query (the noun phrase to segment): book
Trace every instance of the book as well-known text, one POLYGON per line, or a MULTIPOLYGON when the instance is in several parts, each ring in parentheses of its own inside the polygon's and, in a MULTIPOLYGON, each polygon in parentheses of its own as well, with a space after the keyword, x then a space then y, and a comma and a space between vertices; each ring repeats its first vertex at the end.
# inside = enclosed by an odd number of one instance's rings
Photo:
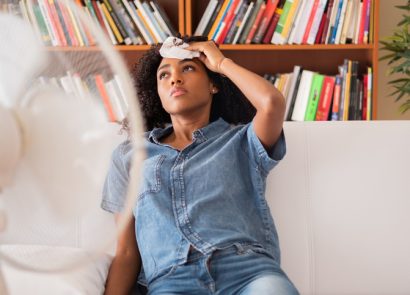
POLYGON ((324 11, 326 6, 327 0, 319 0, 319 3, 315 14, 313 18, 312 25, 308 34, 307 38, 306 43, 312 45, 315 43, 316 35, 317 35, 324 11))
POLYGON ((348 0, 339 0, 338 6, 333 25, 330 32, 328 44, 337 44, 335 43, 338 27, 340 23, 340 19, 343 6, 343 4, 348 0))
POLYGON ((315 39, 314 44, 320 44, 324 29, 325 24, 327 17, 327 12, 325 11, 320 22, 318 31, 315 39))
POLYGON ((326 43, 326 38, 330 24, 330 22, 332 14, 333 6, 335 2, 334 0, 329 0, 327 5, 326 12, 326 19, 324 25, 323 32, 322 32, 320 41, 317 43, 324 44, 326 43))
MULTIPOLYGON (((368 67, 367 70, 367 77, 368 75, 367 84, 367 120, 372 120, 373 103, 372 98, 373 86, 373 71, 372 67, 368 67)), ((366 91, 366 89, 363 90, 366 91)))
POLYGON ((315 120, 318 121, 324 121, 328 120, 329 117, 331 104, 334 91, 335 81, 335 77, 331 76, 325 76, 322 89, 320 96, 317 110, 315 120))
POLYGON ((233 1, 227 12, 225 17, 222 22, 218 33, 215 38, 215 42, 219 44, 223 43, 230 28, 232 24, 232 23, 236 13, 237 15, 239 8, 240 0, 233 0, 233 1))
POLYGON ((292 44, 301 44, 302 42, 306 26, 309 19, 310 14, 312 10, 314 2, 313 0, 306 0, 302 3, 305 5, 301 8, 301 12, 298 16, 298 17, 295 21, 295 27, 290 37, 289 43, 292 44))
POLYGON ((104 20, 103 17, 101 9, 98 7, 97 0, 90 0, 90 2, 92 6, 96 16, 101 28, 109 35, 108 28, 107 28, 104 20))
MULTIPOLYGON (((128 35, 125 29, 120 21, 118 16, 116 12, 114 10, 109 0, 102 0, 104 5, 108 12, 111 17, 111 20, 114 22, 115 26, 117 29, 122 38, 120 38, 126 45, 130 45, 132 42, 131 38, 128 35)), ((111 24, 109 20, 110 26, 111 24)), ((119 41, 118 38, 116 39, 119 41)), ((118 42, 121 43, 123 43, 122 42, 118 42)))
POLYGON ((308 102, 307 103, 304 121, 314 121, 315 119, 319 101, 320 96, 322 89, 324 79, 324 75, 317 73, 316 72, 313 76, 309 94, 308 102))
POLYGON ((54 27, 52 25, 51 20, 51 16, 46 7, 46 4, 47 0, 38 0, 38 4, 40 9, 40 12, 48 31, 50 35, 51 41, 52 46, 59 46, 60 44, 57 37, 57 34, 54 27))
POLYGON ((241 22, 237 32, 232 42, 232 44, 237 44, 238 41, 241 36, 244 29, 245 25, 248 21, 250 16, 251 15, 254 8, 254 2, 251 2, 248 6, 245 14, 242 21, 241 22))
POLYGON ((293 25, 295 21, 296 16, 297 16, 300 9, 301 3, 302 5, 301 0, 294 0, 292 6, 289 11, 288 16, 285 22, 283 29, 281 33, 281 43, 279 44, 283 44, 287 43, 290 36, 291 30, 293 29, 293 25))
POLYGON ((250 44, 253 38, 260 23, 262 19, 262 17, 266 8, 266 4, 264 3, 262 3, 258 12, 255 19, 254 23, 253 23, 248 35, 246 38, 245 42, 246 44, 250 44))
POLYGON ((294 106, 294 104, 295 98, 296 100, 296 95, 299 84, 301 74, 302 70, 301 66, 297 65, 295 65, 293 69, 293 71, 290 83, 289 91, 285 98, 286 98, 285 121, 286 120, 290 120, 290 118, 288 118, 289 114, 290 111, 291 113, 293 110, 292 102, 294 106))
POLYGON ((266 6, 265 11, 263 15, 259 26, 252 41, 252 43, 254 43, 258 44, 262 42, 263 37, 265 34, 268 28, 270 22, 273 17, 274 14, 276 9, 279 2, 279 0, 268 0, 266 6))
POLYGON ((100 6, 107 21, 116 39, 118 44, 120 44, 124 43, 124 39, 118 28, 115 23, 105 4, 106 3, 100 3, 100 6))
POLYGON ((367 0, 366 10, 365 19, 364 29, 363 38, 363 42, 364 44, 368 44, 369 42, 369 36, 370 18, 372 1, 371 0, 367 0))
POLYGON ((122 2, 121 0, 109 0, 112 6, 118 17, 121 24, 125 30, 130 39, 132 44, 137 45, 143 44, 144 43, 134 27, 134 24, 131 18, 126 11, 125 7, 122 2))
POLYGON ((52 42, 48 28, 44 19, 38 3, 36 0, 32 0, 34 1, 27 1, 27 10, 31 20, 35 29, 41 37, 42 40, 44 45, 48 46, 52 45, 52 42))
POLYGON ((342 88, 343 78, 341 75, 337 75, 335 78, 335 85, 333 95, 333 101, 331 115, 331 119, 332 121, 336 121, 339 120, 340 104, 341 92, 342 88))
POLYGON ((68 23, 66 23, 66 19, 64 18, 61 6, 63 6, 59 4, 59 1, 51 1, 52 5, 54 5, 54 7, 56 14, 57 18, 56 20, 60 25, 62 32, 61 32, 65 40, 65 46, 72 46, 74 45, 71 39, 68 27, 68 23))
POLYGON ((275 11, 275 12, 269 25, 264 37, 263 38, 262 42, 265 44, 270 44, 270 42, 272 38, 277 25, 279 21, 281 15, 283 11, 282 9, 278 7, 275 11))
POLYGON ((168 28, 171 34, 171 36, 175 36, 178 35, 178 31, 175 29, 167 14, 157 0, 150 0, 150 3, 152 3, 152 6, 155 7, 161 17, 168 28))
POLYGON ((345 97, 346 83, 348 68, 348 59, 344 59, 343 66, 342 64, 339 68, 339 72, 342 77, 341 92, 340 96, 339 111, 339 120, 343 120, 344 102, 345 97))
POLYGON ((230 28, 226 37, 223 43, 227 44, 231 44, 232 43, 237 32, 243 20, 248 7, 248 3, 247 5, 246 1, 241 1, 239 10, 234 19, 231 28, 230 28))
POLYGON ((360 1, 358 0, 353 0, 352 6, 352 10, 350 20, 350 24, 347 30, 346 39, 345 43, 348 44, 354 43, 355 37, 355 32, 357 28, 358 24, 358 17, 360 10, 360 1))
POLYGON ((353 22, 352 18, 353 14, 353 0, 348 0, 346 11, 346 13, 342 29, 339 43, 342 44, 346 44, 347 38, 347 36, 349 28, 353 22))
POLYGON ((358 90, 359 92, 358 85, 358 62, 356 61, 352 61, 351 66, 350 80, 349 95, 349 101, 344 105, 347 107, 349 111, 347 116, 348 120, 355 120, 357 116, 356 112, 358 111, 358 97, 359 95, 358 90))
POLYGON ((98 74, 94 76, 95 85, 102 100, 108 119, 112 122, 116 122, 117 120, 109 95, 106 89, 104 80, 102 76, 103 75, 98 74))
POLYGON ((154 43, 161 42, 163 41, 162 38, 161 34, 155 26, 150 17, 149 12, 147 9, 146 5, 143 5, 140 0, 134 0, 134 3, 137 9, 137 13, 140 17, 146 27, 148 28, 151 35, 154 39, 154 43))
POLYGON ((207 24, 212 16, 212 14, 217 6, 218 2, 218 0, 210 0, 204 12, 196 29, 194 33, 195 36, 198 36, 203 34, 205 30, 207 24))
POLYGON ((343 118, 343 121, 347 121, 349 117, 349 113, 350 93, 351 82, 352 66, 352 62, 351 60, 347 60, 347 71, 345 76, 344 85, 344 89, 342 89, 343 94, 342 95, 342 110, 341 108, 342 113, 341 118, 343 118))
POLYGON ((295 102, 293 111, 291 119, 293 121, 304 121, 307 106, 311 87, 314 74, 316 74, 312 71, 308 70, 303 70, 296 99, 295 102))
POLYGON ((224 0, 222 6, 218 12, 218 13, 213 23, 209 33, 208 34, 208 40, 214 39, 213 38, 218 26, 222 19, 228 7, 228 6, 232 0, 224 0))
POLYGON ((99 1, 95 1, 98 10, 101 14, 103 23, 106 29, 106 31, 113 45, 117 45, 118 44, 117 39, 116 39, 111 27, 110 26, 106 17, 102 9, 101 4, 99 1))
POLYGON ((134 4, 132 1, 124 0, 122 0, 122 3, 132 20, 136 28, 135 29, 139 32, 143 39, 147 44, 154 44, 153 40, 147 31, 139 17, 134 4))
POLYGON ((254 9, 252 9, 252 12, 244 26, 243 31, 239 40, 238 43, 243 44, 245 44, 247 38, 252 27, 254 23, 258 13, 262 5, 263 1, 264 0, 258 0, 255 2, 254 9))
POLYGON ((275 29, 275 31, 271 40, 271 43, 276 44, 284 44, 284 37, 281 35, 289 15, 289 13, 294 5, 295 0, 286 0, 286 1, 283 7, 283 11, 281 15, 278 23, 275 29))
POLYGON ((294 42, 295 33, 297 32, 299 25, 300 19, 301 21, 301 16, 303 13, 305 5, 307 0, 300 0, 295 15, 293 22, 292 22, 288 38, 287 43, 289 44, 293 44, 294 42))
POLYGON ((150 24, 154 31, 154 33, 158 34, 159 38, 158 40, 161 42, 163 42, 167 37, 167 36, 163 30, 162 30, 155 17, 153 11, 151 7, 146 1, 142 2, 142 6, 144 7, 146 14, 148 17, 147 22, 150 24))
POLYGON ((343 28, 343 25, 345 20, 347 5, 351 0, 343 0, 343 4, 341 9, 340 18, 339 16, 337 27, 335 36, 333 45, 334 44, 339 44, 340 42, 341 33, 343 28))
POLYGON ((212 14, 210 19, 206 25, 203 33, 202 34, 203 36, 207 36, 209 35, 214 23, 215 23, 217 17, 225 1, 226 0, 218 0, 217 6, 212 14))
POLYGON ((334 0, 333 3, 332 10, 330 16, 329 22, 325 37, 324 44, 330 44, 332 34, 334 29, 336 17, 340 1, 341 0, 334 0))
POLYGON ((307 22, 306 25, 302 39, 301 43, 303 44, 307 44, 308 37, 313 24, 314 19, 319 7, 319 2, 320 4, 321 0, 314 0, 312 8, 307 22))

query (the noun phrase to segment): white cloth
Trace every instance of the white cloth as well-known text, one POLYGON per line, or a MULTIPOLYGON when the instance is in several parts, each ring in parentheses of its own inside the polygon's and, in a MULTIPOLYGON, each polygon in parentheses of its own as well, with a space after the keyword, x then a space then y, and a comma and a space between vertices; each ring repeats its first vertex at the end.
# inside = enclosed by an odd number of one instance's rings
POLYGON ((161 47, 159 51, 160 55, 165 58, 189 59, 192 59, 200 56, 200 52, 196 51, 186 50, 186 49, 189 45, 182 40, 176 37, 171 36, 166 39, 161 47))

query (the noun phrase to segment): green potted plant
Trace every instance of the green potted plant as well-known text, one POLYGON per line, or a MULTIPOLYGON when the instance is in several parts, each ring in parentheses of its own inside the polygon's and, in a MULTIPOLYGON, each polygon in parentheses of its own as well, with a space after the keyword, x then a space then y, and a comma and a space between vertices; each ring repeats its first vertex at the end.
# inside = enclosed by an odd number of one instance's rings
POLYGON ((404 10, 403 17, 398 24, 398 28, 394 31, 393 35, 386 38, 379 42, 384 46, 379 49, 389 52, 380 58, 380 60, 387 60, 389 69, 388 75, 398 75, 398 77, 388 82, 394 89, 392 96, 397 96, 395 100, 396 102, 403 98, 404 98, 399 108, 400 112, 403 113, 410 109, 410 0, 407 0, 407 4, 402 6, 395 6, 399 9, 404 10))

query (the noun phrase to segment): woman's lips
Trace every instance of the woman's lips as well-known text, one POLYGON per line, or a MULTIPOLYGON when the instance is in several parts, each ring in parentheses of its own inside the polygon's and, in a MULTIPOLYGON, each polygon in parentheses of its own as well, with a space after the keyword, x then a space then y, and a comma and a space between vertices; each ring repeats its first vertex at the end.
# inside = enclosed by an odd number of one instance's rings
POLYGON ((175 97, 176 97, 186 94, 187 92, 184 88, 178 87, 174 88, 173 88, 170 93, 170 96, 175 97))

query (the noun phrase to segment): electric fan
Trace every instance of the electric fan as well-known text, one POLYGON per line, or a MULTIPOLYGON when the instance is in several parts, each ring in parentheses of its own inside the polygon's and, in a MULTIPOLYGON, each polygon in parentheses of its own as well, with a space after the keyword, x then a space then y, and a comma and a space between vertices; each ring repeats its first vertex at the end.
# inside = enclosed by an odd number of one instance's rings
MULTIPOLYGON (((105 34, 76 3, 67 1, 24 0, 16 4, 0 0, 0 192, 0 265, 7 263, 16 268, 33 272, 52 272, 72 270, 87 263, 92 263, 95 258, 112 249, 117 236, 131 215, 135 200, 141 164, 145 155, 142 142, 143 124, 137 103, 136 94, 124 62, 109 42, 105 34), (130 128, 128 136, 133 145, 133 150, 127 194, 124 201, 124 211, 118 227, 112 226, 110 213, 101 212, 100 205, 103 183, 109 167, 112 151, 118 143, 127 137, 117 135, 121 127, 114 122, 123 120, 126 114, 130 128), (58 247, 75 247, 88 249, 87 255, 73 257, 56 255, 47 250, 49 246, 58 247), (47 17, 48 13, 62 21, 58 30, 52 23, 54 19, 40 19, 39 14, 47 17), (26 246, 17 251, 8 251, 8 247, 18 244, 26 246), (57 47, 60 45, 91 45, 88 47, 57 47), (111 235, 107 229, 110 225, 114 228, 111 235), (81 237, 89 237, 85 245, 81 237), (25 9, 15 9, 23 4, 25 9), (106 219, 96 218, 102 214, 106 219)), ((0 294, 6 290, 0 271, 0 294)))

